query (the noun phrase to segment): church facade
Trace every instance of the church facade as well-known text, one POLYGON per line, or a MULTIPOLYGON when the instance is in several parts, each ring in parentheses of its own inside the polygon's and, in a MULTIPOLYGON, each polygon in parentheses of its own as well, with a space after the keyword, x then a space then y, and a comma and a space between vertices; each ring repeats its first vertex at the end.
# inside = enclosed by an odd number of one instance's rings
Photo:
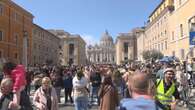
POLYGON ((116 62, 116 56, 115 45, 113 39, 109 34, 108 31, 105 31, 105 32, 102 36, 99 44, 93 45, 95 46, 89 45, 87 48, 87 58, 89 63, 96 64, 115 64, 116 62))

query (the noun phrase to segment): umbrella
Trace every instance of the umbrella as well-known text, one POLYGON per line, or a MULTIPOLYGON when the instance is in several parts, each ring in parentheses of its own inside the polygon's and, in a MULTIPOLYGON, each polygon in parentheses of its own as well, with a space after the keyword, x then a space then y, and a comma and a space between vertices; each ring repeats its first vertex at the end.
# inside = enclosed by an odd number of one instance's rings
POLYGON ((163 57, 161 60, 160 58, 160 62, 170 62, 170 58, 167 56, 163 57))
POLYGON ((179 62, 179 59, 177 57, 173 56, 167 56, 163 57, 161 60, 160 58, 160 62, 175 62, 173 61, 179 62))

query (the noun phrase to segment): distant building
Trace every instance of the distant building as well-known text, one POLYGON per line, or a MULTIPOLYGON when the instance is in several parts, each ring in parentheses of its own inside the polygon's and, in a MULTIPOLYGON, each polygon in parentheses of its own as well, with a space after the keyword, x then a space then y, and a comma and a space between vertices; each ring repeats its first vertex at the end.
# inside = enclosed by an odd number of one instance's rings
POLYGON ((50 32, 35 24, 33 26, 33 41, 32 58, 32 63, 33 65, 38 64, 42 64, 46 63, 50 65, 59 65, 60 45, 61 47, 60 43, 61 39, 50 32))
POLYGON ((99 45, 96 44, 95 46, 89 45, 87 48, 87 58, 90 63, 99 64, 115 64, 116 58, 115 49, 115 45, 112 38, 107 31, 106 31, 101 38, 99 45))
POLYGON ((136 54, 137 49, 136 46, 137 46, 136 43, 136 35, 132 32, 128 33, 121 33, 117 36, 116 43, 116 62, 118 65, 122 63, 123 62, 128 62, 130 60, 136 60, 137 55, 136 54))
POLYGON ((86 57, 86 44, 85 42, 80 35, 76 35, 68 34, 70 33, 63 31, 65 30, 48 30, 51 32, 60 38, 61 38, 61 48, 62 50, 61 55, 60 59, 61 57, 61 64, 64 65, 85 65, 87 60, 86 57))

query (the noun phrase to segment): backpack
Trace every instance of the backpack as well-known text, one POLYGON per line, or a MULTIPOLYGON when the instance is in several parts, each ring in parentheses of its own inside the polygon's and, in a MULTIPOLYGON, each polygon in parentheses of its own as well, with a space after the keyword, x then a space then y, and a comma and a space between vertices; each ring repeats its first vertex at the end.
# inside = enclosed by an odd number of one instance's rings
POLYGON ((19 110, 33 110, 33 109, 30 99, 29 95, 26 95, 28 94, 24 91, 21 92, 20 103, 21 109, 19 110))

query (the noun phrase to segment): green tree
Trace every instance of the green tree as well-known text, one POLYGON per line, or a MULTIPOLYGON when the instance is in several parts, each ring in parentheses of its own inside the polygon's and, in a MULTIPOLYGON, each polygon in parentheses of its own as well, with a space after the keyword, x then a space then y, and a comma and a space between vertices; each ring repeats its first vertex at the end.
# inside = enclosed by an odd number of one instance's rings
POLYGON ((143 52, 142 55, 145 60, 151 60, 151 59, 155 60, 163 58, 164 55, 159 51, 157 50, 147 50, 143 52))

